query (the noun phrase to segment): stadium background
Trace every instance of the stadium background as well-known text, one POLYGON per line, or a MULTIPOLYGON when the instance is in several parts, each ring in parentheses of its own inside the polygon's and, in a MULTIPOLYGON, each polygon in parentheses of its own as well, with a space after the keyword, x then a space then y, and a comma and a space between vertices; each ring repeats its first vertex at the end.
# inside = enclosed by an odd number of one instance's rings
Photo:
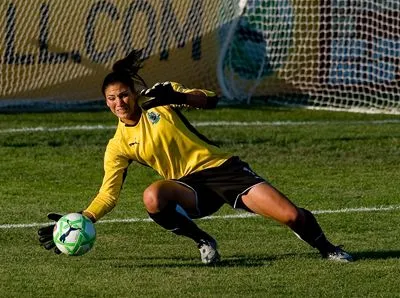
POLYGON ((31 1, 9 0, 0 3, 0 19, 3 29, 3 39, 0 47, 1 75, 0 107, 38 101, 44 103, 66 103, 91 101, 100 99, 99 84, 115 60, 125 56, 132 48, 143 49, 146 62, 142 73, 149 86, 157 81, 172 80, 186 85, 212 89, 230 99, 242 101, 261 97, 271 102, 295 104, 335 109, 365 108, 370 111, 399 113, 399 99, 400 23, 398 15, 399 4, 394 1, 359 1, 251 0, 193 0, 189 1, 167 0, 82 1, 36 0, 31 1))
POLYGON ((1 100, 33 99, 37 100, 80 101, 100 98, 99 86, 106 73, 110 71, 112 63, 126 55, 133 48, 144 49, 144 56, 147 60, 142 75, 149 84, 168 78, 190 85, 215 87, 217 81, 215 69, 219 46, 216 28, 221 23, 229 21, 232 16, 227 16, 224 21, 218 14, 222 11, 216 1, 206 0, 184 1, 79 1, 31 1, 28 10, 26 1, 6 1, 1 3, 1 17, 6 34, 1 47, 1 86, 1 100))

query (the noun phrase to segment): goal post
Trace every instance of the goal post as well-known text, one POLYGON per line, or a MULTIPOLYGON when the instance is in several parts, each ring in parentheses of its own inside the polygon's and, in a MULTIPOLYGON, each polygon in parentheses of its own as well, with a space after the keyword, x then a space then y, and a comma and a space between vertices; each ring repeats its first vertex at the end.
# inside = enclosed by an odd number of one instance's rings
POLYGON ((396 0, 348 0, 186 0, 68 0, 9 0, 0 2, 0 21, 4 35, 0 43, 0 107, 17 105, 46 104, 69 107, 73 104, 88 104, 101 100, 100 84, 114 62, 128 54, 131 49, 143 49, 144 67, 141 73, 148 85, 165 80, 178 81, 187 86, 212 89, 228 100, 251 103, 260 98, 267 103, 322 109, 400 114, 400 3, 396 0))
POLYGON ((364 1, 308 0, 245 0, 240 19, 232 24, 222 49, 218 71, 218 77, 225 95, 229 98, 249 102, 256 97, 281 105, 301 106, 309 108, 364 112, 392 113, 400 114, 400 2, 393 0, 382 1, 368 0, 364 1))

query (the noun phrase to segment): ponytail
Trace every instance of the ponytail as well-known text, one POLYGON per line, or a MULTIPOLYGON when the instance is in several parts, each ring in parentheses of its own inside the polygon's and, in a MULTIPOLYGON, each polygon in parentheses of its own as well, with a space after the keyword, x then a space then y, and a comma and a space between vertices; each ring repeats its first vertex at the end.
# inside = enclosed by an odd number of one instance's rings
POLYGON ((138 71, 143 67, 142 50, 132 50, 126 57, 122 59, 115 62, 112 68, 112 72, 107 75, 103 81, 102 90, 103 95, 105 95, 105 89, 111 84, 118 82, 122 83, 128 86, 133 92, 135 89, 135 84, 139 84, 143 89, 148 87, 145 82, 138 74, 138 71))

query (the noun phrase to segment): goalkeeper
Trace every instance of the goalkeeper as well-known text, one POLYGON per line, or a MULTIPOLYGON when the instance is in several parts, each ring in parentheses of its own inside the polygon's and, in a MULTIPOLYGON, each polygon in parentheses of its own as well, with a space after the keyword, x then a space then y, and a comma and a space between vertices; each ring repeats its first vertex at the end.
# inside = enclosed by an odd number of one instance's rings
MULTIPOLYGON (((229 204, 232 208, 244 210, 271 218, 288 227, 302 239, 320 252, 323 258, 347 262, 352 261, 352 257, 338 246, 328 241, 312 213, 293 204, 286 196, 257 174, 241 159, 223 150, 196 130, 178 109, 184 106, 207 109, 216 108, 217 98, 214 92, 198 89, 188 89, 177 83, 167 82, 159 83, 148 89, 138 72, 142 65, 139 51, 133 51, 130 55, 114 64, 113 71, 105 77, 102 87, 102 91, 109 109, 119 120, 115 135, 108 143, 104 158, 104 168, 105 172, 102 185, 97 195, 82 213, 95 222, 113 209, 117 202, 129 166, 132 161, 152 168, 160 174, 164 179, 153 183, 144 190, 143 197, 144 205, 150 217, 163 228, 175 234, 193 239, 200 251, 201 262, 212 265, 220 260, 215 239, 197 226, 193 220, 213 214, 224 204, 229 204)), ((53 249, 52 226, 39 229, 39 240, 46 249, 53 249)), ((57 220, 59 215, 49 214, 50 219, 57 220)))

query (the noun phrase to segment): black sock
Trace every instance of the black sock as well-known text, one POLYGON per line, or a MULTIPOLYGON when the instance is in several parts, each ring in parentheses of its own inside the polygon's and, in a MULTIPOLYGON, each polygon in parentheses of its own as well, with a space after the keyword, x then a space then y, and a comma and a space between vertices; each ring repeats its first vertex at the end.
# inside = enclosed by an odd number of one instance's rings
POLYGON ((150 217, 159 225, 164 228, 178 235, 184 236, 188 237, 192 239, 197 243, 199 243, 201 239, 210 240, 213 238, 211 236, 202 230, 190 219, 184 215, 176 211, 176 202, 169 202, 167 206, 164 209, 157 213, 148 213, 150 217))
POLYGON ((321 228, 314 216, 311 212, 305 209, 300 208, 304 215, 304 220, 299 220, 295 222, 291 229, 303 240, 313 247, 319 250, 321 254, 325 255, 327 253, 335 249, 334 245, 328 241, 321 228))

